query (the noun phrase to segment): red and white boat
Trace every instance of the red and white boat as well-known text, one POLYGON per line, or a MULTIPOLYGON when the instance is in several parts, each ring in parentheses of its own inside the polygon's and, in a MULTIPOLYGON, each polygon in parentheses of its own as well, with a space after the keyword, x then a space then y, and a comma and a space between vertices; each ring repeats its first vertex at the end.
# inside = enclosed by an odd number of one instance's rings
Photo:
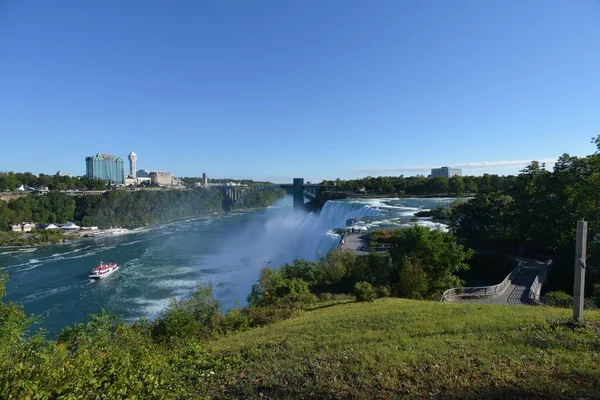
POLYGON ((99 266, 95 268, 92 269, 91 274, 87 276, 92 279, 100 279, 110 275, 111 274, 117 270, 118 270, 118 266, 115 262, 109 263, 103 263, 101 262, 99 266))

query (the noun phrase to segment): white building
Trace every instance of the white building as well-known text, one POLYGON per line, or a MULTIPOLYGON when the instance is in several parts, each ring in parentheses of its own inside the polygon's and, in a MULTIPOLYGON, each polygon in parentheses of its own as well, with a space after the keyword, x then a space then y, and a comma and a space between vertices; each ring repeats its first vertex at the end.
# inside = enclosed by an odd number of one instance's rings
POLYGON ((20 224, 15 224, 11 226, 11 230, 14 232, 29 232, 34 228, 37 226, 34 223, 24 222, 20 224))
POLYGON ((60 229, 62 229, 66 231, 71 231, 78 230, 81 228, 75 224, 71 222, 67 222, 66 224, 60 226, 60 229))
POLYGON ((462 174, 462 170, 457 168, 451 168, 446 166, 444 167, 431 169, 431 177, 444 176, 442 177, 450 178, 454 176, 461 176, 462 174))

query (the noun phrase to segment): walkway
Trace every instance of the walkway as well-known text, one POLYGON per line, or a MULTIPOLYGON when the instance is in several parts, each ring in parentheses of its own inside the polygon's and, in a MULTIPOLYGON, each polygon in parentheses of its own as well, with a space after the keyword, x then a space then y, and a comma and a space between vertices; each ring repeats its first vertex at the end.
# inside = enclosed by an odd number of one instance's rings
POLYGON ((469 303, 494 304, 532 304, 529 295, 530 289, 542 267, 547 265, 540 261, 529 259, 523 259, 523 264, 522 268, 506 288, 498 295, 492 295, 487 296, 484 287, 470 294, 478 297, 465 299, 458 298, 453 300, 454 302, 469 303))
POLYGON ((345 244, 344 249, 351 249, 355 251, 357 255, 368 255, 369 253, 367 249, 367 236, 365 235, 352 233, 348 233, 345 238, 345 244))

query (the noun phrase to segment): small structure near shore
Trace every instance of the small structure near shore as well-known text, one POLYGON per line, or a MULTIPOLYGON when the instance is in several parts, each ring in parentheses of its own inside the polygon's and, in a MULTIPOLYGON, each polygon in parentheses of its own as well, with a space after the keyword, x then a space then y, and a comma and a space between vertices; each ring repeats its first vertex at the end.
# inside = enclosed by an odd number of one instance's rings
POLYGON ((23 223, 11 225, 11 230, 14 232, 30 232, 34 227, 35 229, 35 224, 27 222, 21 222, 23 223))
POLYGON ((78 230, 81 228, 72 222, 68 222, 61 226, 60 227, 60 228, 66 231, 73 231, 78 230))

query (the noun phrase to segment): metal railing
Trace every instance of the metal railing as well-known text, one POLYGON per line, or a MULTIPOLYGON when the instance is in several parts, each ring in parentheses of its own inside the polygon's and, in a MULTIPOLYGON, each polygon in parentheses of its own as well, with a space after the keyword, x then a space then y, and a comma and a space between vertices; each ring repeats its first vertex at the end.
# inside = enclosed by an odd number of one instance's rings
POLYGON ((506 288, 519 273, 523 266, 523 261, 519 260, 517 265, 501 283, 491 286, 469 287, 450 288, 443 293, 441 301, 444 302, 448 302, 458 298, 494 297, 502 294, 506 288))
POLYGON ((528 297, 530 301, 534 304, 539 304, 540 300, 540 295, 542 286, 545 282, 547 277, 547 273, 548 269, 552 262, 550 259, 545 266, 541 267, 535 279, 530 288, 528 297))

